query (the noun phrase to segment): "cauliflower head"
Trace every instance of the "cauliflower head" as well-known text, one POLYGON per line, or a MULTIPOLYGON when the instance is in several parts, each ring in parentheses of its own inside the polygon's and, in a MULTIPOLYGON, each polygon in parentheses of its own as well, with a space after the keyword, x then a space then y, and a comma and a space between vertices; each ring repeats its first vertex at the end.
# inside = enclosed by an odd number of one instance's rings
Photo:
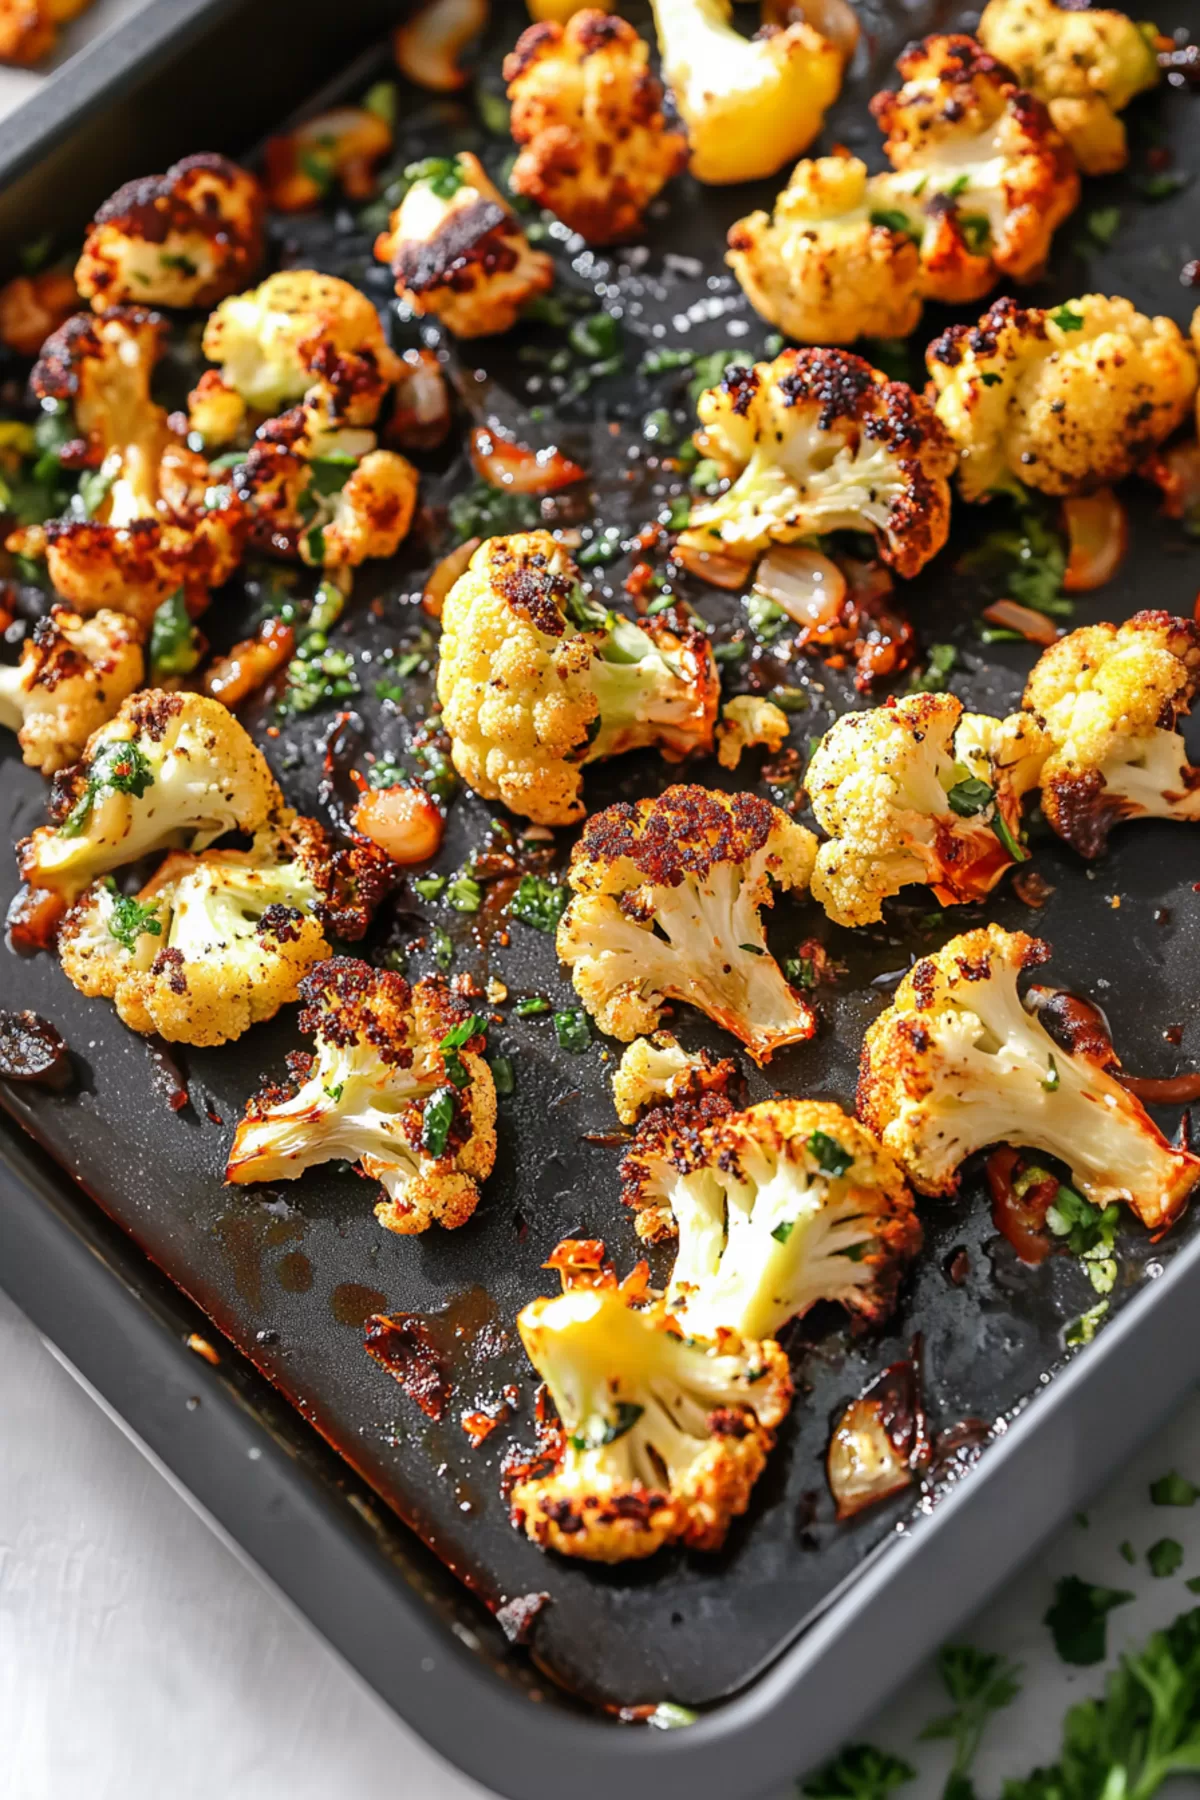
MULTIPOLYGON (((662 1301, 646 1301, 644 1265, 619 1286, 610 1270, 576 1281, 563 1269, 564 1293, 530 1302, 517 1317, 526 1353, 552 1397, 561 1422, 553 1468, 517 1482, 511 1493, 512 1523, 545 1549, 591 1561, 610 1563, 645 1558, 666 1544, 680 1543, 694 1550, 718 1551, 734 1518, 744 1513, 793 1396, 786 1357, 775 1342, 746 1342, 727 1332, 715 1343, 683 1338, 662 1301)), ((560 1244, 556 1259, 575 1247, 560 1244)))
POLYGON ((558 926, 557 953, 570 968, 576 992, 603 1032, 626 1042, 657 1027, 667 1001, 691 1003, 742 1042, 755 1060, 764 1064, 778 1048, 813 1036, 816 1021, 810 1004, 786 980, 765 942, 762 909, 773 904, 775 892, 807 887, 817 846, 814 836, 761 796, 679 785, 652 799, 617 804, 591 817, 572 854, 569 879, 574 894, 558 926))
POLYGON ((690 547, 751 557, 771 545, 842 530, 872 534, 883 559, 902 575, 912 576, 945 544, 949 523, 949 477, 955 465, 954 448, 929 403, 902 382, 891 381, 861 358, 839 349, 786 349, 772 362, 728 369, 720 384, 702 393, 697 407, 701 426, 693 441, 731 483, 724 495, 694 503, 685 540, 690 547))
POLYGON ((874 198, 865 163, 846 153, 798 162, 770 214, 759 210, 737 221, 729 230, 727 261, 757 313, 792 339, 807 345, 849 345, 860 337, 904 338, 917 329, 922 313, 919 251, 907 218, 874 198))
POLYGON ((249 517, 251 540, 278 555, 297 556, 308 566, 336 570, 359 566, 365 559, 391 556, 410 529, 420 483, 416 469, 399 452, 377 449, 375 434, 365 429, 323 427, 307 403, 261 425, 245 458, 233 471, 233 486, 249 517))
POLYGON ((1036 280, 1048 256, 1054 232, 1079 202, 1080 182, 1073 158, 1040 101, 1019 87, 1010 70, 967 35, 934 35, 907 49, 898 61, 902 86, 876 95, 870 107, 886 136, 885 150, 893 169, 871 182, 876 204, 906 219, 920 246, 921 290, 925 297, 957 305, 981 298, 1004 277, 1021 281, 1036 280))
POLYGON ((379 314, 370 299, 347 281, 309 269, 287 269, 271 274, 254 289, 227 297, 207 319, 202 344, 204 355, 220 369, 208 371, 190 398, 190 423, 210 444, 231 441, 240 432, 246 412, 273 415, 304 401, 323 426, 370 426, 375 422, 388 389, 400 379, 404 365, 388 343, 379 314))
POLYGON ((503 333, 513 326, 527 302, 553 285, 553 260, 544 252, 532 250, 517 219, 474 155, 464 152, 456 156, 429 159, 406 172, 414 178, 384 233, 376 239, 374 256, 392 268, 398 293, 418 316, 434 315, 453 335, 469 338, 503 333))
POLYGON ((1169 318, 1142 316, 1128 300, 1091 294, 1052 309, 1023 308, 1009 298, 997 300, 976 326, 952 325, 925 353, 940 419, 959 451, 958 486, 965 500, 979 501, 995 489, 1021 483, 1055 496, 1073 495, 1118 482, 1185 420, 1197 387, 1197 359, 1182 332, 1169 318))
POLYGON ((1068 144, 1082 172, 1093 177, 1113 173, 1124 167, 1129 157, 1125 128, 1118 116, 1136 95, 1157 84, 1160 74, 1152 38, 1153 30, 1112 9, 1064 7, 1055 0, 990 0, 979 21, 978 36, 985 48, 1011 68, 1020 84, 1045 103, 1054 126, 1068 144))
POLYGON ((455 768, 472 789, 541 824, 567 824, 583 816, 582 765, 642 747, 657 745, 670 760, 712 748, 720 679, 706 636, 694 626, 677 631, 658 618, 635 622, 591 604, 571 557, 546 531, 485 540, 444 600, 437 687, 455 768))
POLYGON ((0 667, 0 724, 16 732, 25 763, 49 776, 79 760, 92 733, 111 719, 125 699, 141 685, 145 669, 139 629, 121 614, 103 610, 87 620, 63 606, 53 606, 24 640, 18 665, 0 667))
POLYGON ((629 23, 615 15, 585 7, 563 25, 551 19, 527 27, 504 63, 514 140, 521 148, 510 177, 511 188, 552 212, 591 243, 609 244, 640 235, 646 206, 688 162, 687 136, 665 123, 662 84, 649 69, 649 48, 629 23))
POLYGON ((718 759, 722 767, 732 770, 739 766, 743 751, 753 747, 765 747, 774 754, 780 750, 789 735, 790 726, 787 714, 774 703, 759 696, 746 694, 734 697, 723 706, 716 732, 718 759))
POLYGON ((804 779, 816 821, 829 836, 817 852, 811 890, 830 918, 842 926, 862 926, 882 918, 882 902, 912 882, 929 884, 942 905, 980 900, 1015 862, 1028 858, 1021 845, 1021 797, 1036 781, 1044 748, 1035 722, 1027 717, 1004 722, 964 713, 960 700, 949 693, 919 693, 892 700, 875 709, 842 715, 820 741, 804 779))
POLYGON ((357 1162, 364 1176, 384 1186, 374 1212, 384 1228, 402 1235, 418 1234, 436 1222, 450 1229, 466 1223, 479 1201, 479 1183, 491 1173, 496 1153, 496 1097, 491 1073, 483 1054, 486 1021, 468 1012, 441 977, 427 977, 412 987, 398 975, 350 958, 336 957, 319 964, 301 983, 300 1028, 314 1039, 314 1055, 295 1064, 296 1086, 270 1088, 251 1102, 236 1130, 225 1178, 235 1184, 296 1179, 308 1168, 337 1158, 357 1162))
POLYGON ((69 515, 10 534, 8 548, 46 560, 53 587, 79 613, 118 610, 148 627, 158 606, 181 589, 193 614, 207 603, 209 590, 230 578, 240 560, 248 523, 240 500, 215 478, 204 458, 189 450, 151 394, 151 375, 164 347, 165 326, 161 315, 124 305, 101 314, 77 314, 48 339, 31 376, 31 388, 46 410, 72 414, 77 437, 62 449, 63 465, 88 471, 90 494, 82 487, 69 515))
POLYGON ((872 1324, 888 1315, 906 1262, 918 1251, 923 1237, 910 1192, 896 1160, 834 1103, 780 1098, 735 1113, 726 1103, 661 1108, 644 1120, 622 1162, 623 1199, 634 1208, 641 1237, 678 1236, 678 1250, 665 1302, 687 1334, 709 1339, 728 1329, 748 1338, 771 1337, 821 1300, 838 1302, 872 1324))
POLYGON ((78 291, 98 312, 123 303, 150 306, 189 307, 210 306, 242 285, 262 261, 265 200, 255 176, 218 154, 200 153, 186 157, 162 174, 138 178, 122 186, 100 207, 88 229, 74 276, 78 291))
POLYGON ((1057 833, 1087 858, 1103 853, 1111 826, 1126 818, 1147 817, 1200 821, 1200 769, 1191 766, 1176 721, 1187 712, 1200 684, 1200 624, 1161 612, 1143 611, 1119 626, 1107 623, 1077 629, 1045 651, 1030 674, 1023 703, 1042 725, 1052 749, 1040 776, 1042 812, 1057 833))
POLYGON ((199 694, 144 690, 125 700, 115 718, 90 736, 82 760, 56 779, 51 806, 53 823, 39 827, 17 847, 22 877, 31 887, 52 889, 71 899, 97 878, 157 850, 175 847, 203 850, 231 829, 253 835, 284 810, 281 793, 259 749, 223 703, 199 694))
POLYGON ((672 1100, 693 1100, 710 1091, 724 1091, 737 1072, 731 1059, 717 1059, 705 1050, 690 1053, 684 1050, 672 1033, 662 1029, 651 1036, 636 1038, 624 1051, 612 1078, 613 1100, 618 1117, 624 1125, 634 1125, 644 1111, 672 1100))
POLYGON ((893 1003, 870 1027, 863 1047, 858 1090, 858 1114, 899 1162, 919 1193, 953 1195, 959 1184, 959 1165, 972 1153, 994 1143, 1033 1148, 1058 1158, 1070 1168, 1074 1185, 1097 1207, 1124 1200, 1150 1230, 1163 1230, 1177 1217, 1200 1176, 1200 1158, 1172 1147, 1138 1101, 1113 1077, 1110 1046, 1064 1049, 1022 1003, 1017 984, 1022 971, 1047 961, 1051 947, 1039 940, 991 925, 953 939, 935 954, 917 963, 899 986, 893 1003))
POLYGON ((687 131, 692 176, 707 184, 725 184, 768 177, 807 148, 822 128, 825 113, 841 91, 843 53, 806 22, 763 28, 753 39, 744 38, 734 27, 732 0, 652 0, 663 74, 687 131))

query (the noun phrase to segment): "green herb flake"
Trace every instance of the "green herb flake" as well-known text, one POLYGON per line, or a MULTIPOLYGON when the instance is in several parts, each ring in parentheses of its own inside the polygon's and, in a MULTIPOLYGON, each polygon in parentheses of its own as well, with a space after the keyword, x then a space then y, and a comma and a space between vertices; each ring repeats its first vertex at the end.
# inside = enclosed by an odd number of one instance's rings
POLYGON ((1084 329, 1085 321, 1083 314, 1077 310, 1069 303, 1064 303, 1048 315, 1051 322, 1064 332, 1072 332, 1084 329))
POLYGON ((1088 214, 1086 222, 1089 235, 1101 248, 1107 248, 1111 243, 1120 225, 1121 215, 1119 207, 1115 206, 1093 208, 1088 214))
POLYGON ((200 650, 186 603, 184 591, 181 587, 155 610, 151 624, 149 639, 149 655, 151 680, 158 683, 165 676, 186 675, 196 667, 200 659, 200 650))
POLYGON ((423 900, 432 901, 436 899, 446 885, 446 877, 435 874, 415 879, 412 884, 414 890, 423 900))
POLYGON ((664 347, 648 351, 643 357, 639 365, 639 372, 646 375, 654 375, 692 366, 696 359, 696 352, 692 350, 664 347))
POLYGON ((591 1029, 587 1013, 579 1008, 555 1012, 553 1021, 558 1044, 563 1050, 573 1054, 585 1052, 591 1045, 591 1029))
POLYGON ((981 779, 968 776, 955 784, 947 793, 947 800, 951 809, 956 815, 966 818, 978 816, 994 804, 995 796, 992 787, 981 779))
POLYGON ((870 224, 874 227, 886 229, 894 233, 910 238, 915 242, 920 243, 922 235, 922 226, 899 208, 879 208, 871 211, 869 215, 870 224))
POLYGON ((806 1141, 809 1152, 813 1156, 822 1172, 836 1178, 843 1176, 853 1166, 854 1158, 836 1139, 817 1129, 811 1133, 806 1141))
POLYGON ((914 1779, 916 1771, 902 1759, 868 1744, 846 1745, 836 1757, 819 1768, 802 1783, 801 1793, 810 1800, 885 1800, 890 1791, 914 1779))
POLYGON ((595 361, 613 357, 620 348, 621 330, 619 323, 610 313, 601 311, 577 320, 572 324, 568 332, 568 342, 576 354, 590 361, 595 361))
POLYGON ((954 1745, 954 1757, 946 1793, 971 1794, 969 1777, 990 1715, 1009 1707, 1020 1691, 1020 1669, 997 1653, 986 1652, 967 1645, 946 1645, 937 1656, 939 1674, 955 1709, 932 1720, 919 1734, 922 1740, 951 1740, 954 1745))
POLYGON ((1064 1332, 1064 1343, 1071 1348, 1084 1347, 1093 1341, 1109 1310, 1109 1303, 1106 1298, 1072 1322, 1064 1332))
POLYGON ((1178 1541, 1164 1537, 1151 1546, 1146 1555, 1151 1574, 1156 1578, 1166 1578, 1176 1573, 1182 1564, 1184 1555, 1183 1547, 1178 1541))
POLYGON ((1088 1583, 1074 1575, 1061 1578, 1056 1585, 1054 1602, 1045 1615, 1043 1622, 1050 1630, 1059 1656, 1063 1661, 1076 1666, 1089 1666, 1102 1662, 1106 1656, 1106 1621, 1110 1611, 1133 1600, 1134 1594, 1088 1583))
POLYGON ((789 616, 782 607, 765 596, 753 591, 745 598, 744 605, 748 620, 758 639, 764 644, 772 644, 789 625, 789 616))
POLYGON ((570 896, 566 888, 543 877, 526 873, 508 903, 507 912, 510 918, 549 935, 555 933, 570 896))
POLYGON ((515 1079, 512 1061, 507 1055, 495 1054, 487 1058, 489 1068, 491 1072, 496 1093, 500 1098, 512 1095, 515 1090, 515 1079))
POLYGON ((643 1415, 644 1407, 635 1403, 617 1400, 615 1404, 615 1419, 609 1420, 596 1418, 589 1420, 581 1431, 571 1434, 568 1440, 572 1448, 578 1451, 589 1451, 604 1448, 628 1433, 643 1415))
POLYGON ((138 937, 142 935, 161 936, 163 927, 156 915, 158 901, 142 904, 134 897, 120 894, 113 879, 108 877, 104 884, 113 897, 108 923, 109 935, 131 954, 135 953, 138 937))
POLYGON ((1045 1092, 1056 1092, 1060 1085, 1060 1076, 1054 1056, 1050 1054, 1048 1061, 1048 1070, 1046 1076, 1042 1079, 1040 1085, 1045 1092))
POLYGON ((995 372, 991 371, 986 371, 982 373, 980 378, 984 386, 989 387, 994 387, 1002 385, 1002 376, 995 372))
POLYGON ((948 678, 957 665, 958 653, 954 644, 936 643, 929 646, 924 668, 911 677, 908 686, 909 691, 915 693, 921 692, 938 693, 945 691, 948 684, 948 678))
POLYGON ((382 120, 389 129, 394 131, 397 117, 398 97, 396 83, 386 80, 382 80, 373 84, 367 91, 362 102, 364 109, 382 120))
POLYGON ((118 739, 104 743, 84 770, 84 791, 58 829, 61 836, 71 838, 80 835, 88 822, 97 799, 104 792, 123 792, 139 799, 154 782, 154 776, 147 758, 134 740, 118 739))
POLYGON ((451 199, 466 183, 458 158, 454 157, 430 157, 409 165, 404 170, 405 177, 411 184, 424 183, 437 198, 451 199))
POLYGON ((657 1729, 675 1729, 684 1728, 697 1722, 699 1714, 690 1708, 669 1701, 657 1704, 646 1723, 657 1729))
POLYGON ((991 223, 986 215, 978 214, 959 214, 957 223, 966 248, 970 255, 977 256, 985 254, 991 243, 992 236, 991 223))
POLYGON ((796 1221, 783 1221, 771 1230, 770 1237, 781 1244, 786 1244, 794 1230, 796 1221))
POLYGON ((1159 202, 1173 197, 1189 184, 1191 177, 1190 173, 1181 171, 1163 171, 1140 177, 1136 183, 1138 190, 1148 201, 1159 202))
POLYGON ((448 1086, 434 1090, 426 1102, 422 1119, 421 1140, 422 1149, 432 1157, 441 1157, 445 1152, 457 1105, 455 1088, 448 1086))
POLYGON ((1200 1497, 1200 1489, 1176 1471, 1172 1471, 1151 1483, 1149 1492, 1152 1503, 1157 1506, 1191 1507, 1200 1497))
POLYGON ((464 871, 454 877, 446 888, 445 899, 452 907, 461 912, 471 914, 478 912, 482 903, 483 890, 480 884, 472 875, 464 871))
POLYGON ((551 1010, 550 1002, 540 996, 529 996, 518 1001, 513 1009, 516 1017, 529 1017, 541 1015, 547 1013, 551 1010))
POLYGON ((787 979, 792 985, 805 989, 813 989, 817 986, 814 961, 810 957, 785 959, 784 972, 787 979))
POLYGON ((950 198, 956 198, 966 191, 970 184, 970 175, 967 171, 958 176, 944 188, 940 191, 950 198))
POLYGON ((1136 1565, 1137 1559, 1136 1551, 1129 1540, 1125 1540, 1119 1545, 1118 1549, 1121 1556, 1128 1564, 1132 1566, 1136 1565))
POLYGON ((768 698, 787 714, 797 714, 808 710, 810 702, 808 692, 803 688, 788 686, 783 686, 771 690, 768 698))
POLYGON ((448 971, 453 961, 454 955, 453 942, 448 932, 438 926, 433 933, 433 953, 436 967, 443 972, 448 971))

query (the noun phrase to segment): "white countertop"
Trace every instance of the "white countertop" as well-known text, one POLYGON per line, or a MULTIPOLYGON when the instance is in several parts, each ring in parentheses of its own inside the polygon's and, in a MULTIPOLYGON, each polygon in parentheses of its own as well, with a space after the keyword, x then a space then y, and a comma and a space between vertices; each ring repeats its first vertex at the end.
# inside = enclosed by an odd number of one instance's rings
MULTIPOLYGON (((291 1609, 239 1562, 52 1358, 32 1328, 0 1292, 0 1791, 7 1800, 162 1800, 329 1800, 330 1794, 367 1793, 407 1800, 487 1800, 482 1790, 444 1765, 392 1716, 291 1609)), ((961 1638, 1008 1654, 1024 1665, 1024 1694, 996 1723, 976 1769, 980 1800, 993 1800, 1003 1779, 1054 1757, 1064 1708, 1101 1685, 1101 1671, 1069 1669, 1059 1662, 1041 1621, 1056 1577, 1068 1573, 1137 1592, 1137 1601, 1110 1615, 1109 1642, 1114 1654, 1195 1601, 1182 1582, 1200 1571, 1200 1509, 1155 1508, 1148 1501, 1148 1481, 1174 1467, 1200 1481, 1200 1394, 1087 1512, 1088 1526, 1071 1526, 961 1638), (1144 1551, 1164 1535, 1178 1539, 1188 1552, 1176 1577, 1155 1581, 1145 1566, 1144 1551), (1128 1538, 1140 1554, 1136 1569, 1122 1560, 1117 1547, 1128 1538)), ((950 1756, 945 1746, 913 1743, 919 1726, 947 1706, 934 1675, 923 1670, 861 1735, 901 1753, 919 1766, 919 1779, 896 1791, 899 1800, 936 1800, 950 1756)), ((1169 1792, 1195 1800, 1197 1781, 1186 1777, 1169 1792)))

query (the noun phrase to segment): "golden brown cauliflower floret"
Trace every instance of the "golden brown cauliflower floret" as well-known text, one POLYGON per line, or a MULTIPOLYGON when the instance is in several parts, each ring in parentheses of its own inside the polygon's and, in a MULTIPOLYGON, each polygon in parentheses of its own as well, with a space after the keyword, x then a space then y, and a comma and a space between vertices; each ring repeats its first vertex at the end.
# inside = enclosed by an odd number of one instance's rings
POLYGON ((1178 327, 1167 317, 1144 317, 1128 300, 1089 294, 1051 309, 1023 308, 1009 298, 997 300, 976 326, 952 325, 926 352, 939 417, 959 450, 958 485, 965 500, 984 500, 992 490, 1021 483, 1052 495, 1074 495, 1121 480, 1184 420, 1197 387, 1196 357, 1178 327))
POLYGON ((112 717, 123 702, 143 682, 144 662, 138 628, 123 615, 103 610, 87 620, 61 606, 54 606, 24 640, 18 665, 0 668, 0 725, 17 732, 25 763, 49 776, 79 760, 91 734, 112 717))
POLYGON ((591 604, 571 557, 547 532, 486 540, 444 600, 437 690, 456 768, 474 791, 542 824, 566 824, 583 816, 582 769, 588 763, 646 746, 658 746, 670 761, 712 747, 720 680, 707 638, 695 627, 676 631, 659 617, 636 622, 591 604))
POLYGON ((389 230, 377 237, 374 256, 392 267, 398 293, 418 316, 435 315, 454 335, 467 338, 503 333, 512 327, 527 302, 553 285, 553 264, 549 255, 531 248, 518 221, 474 155, 465 152, 453 157, 428 159, 405 172, 412 178, 410 187, 391 218, 389 230))
POLYGON ((1040 101, 1018 86, 1010 71, 968 36, 932 36, 908 49, 898 61, 903 86, 877 94, 870 106, 887 139, 884 147, 894 172, 876 177, 871 186, 878 205, 907 220, 919 242, 924 296, 956 305, 981 298, 1004 276, 1021 281, 1035 279, 1046 261, 1054 231, 1079 202, 1080 182, 1074 161, 1040 101))
POLYGON ((88 471, 91 492, 79 494, 85 510, 10 534, 8 548, 45 559, 54 588, 78 613, 91 614, 106 608, 126 614, 147 628, 160 604, 181 589, 193 615, 206 605, 210 589, 227 580, 237 566, 249 524, 243 506, 215 476, 204 458, 188 449, 150 393, 152 373, 164 347, 165 322, 155 313, 123 305, 103 314, 77 314, 48 339, 31 376, 31 387, 46 409, 72 412, 77 437, 61 451, 63 466, 88 471))
POLYGON ((413 988, 398 975, 340 956, 318 965, 301 983, 301 1030, 314 1037, 314 1055, 296 1073, 295 1087, 269 1089, 250 1103, 235 1135, 225 1179, 238 1184, 296 1179, 308 1168, 334 1159, 358 1162, 364 1175, 382 1183, 386 1194, 374 1208, 383 1227, 404 1236, 420 1233, 436 1222, 449 1229, 465 1224, 479 1201, 479 1183, 491 1173, 496 1153, 496 1096, 490 1069, 483 1055, 486 1021, 469 1012, 441 977, 424 978, 413 988))
POLYGON ((839 1302, 861 1318, 877 1324, 890 1311, 904 1267, 921 1246, 921 1227, 900 1168, 864 1127, 832 1103, 795 1099, 770 1100, 738 1113, 723 1099, 661 1108, 642 1122, 622 1163, 623 1200, 635 1210, 638 1235, 651 1241, 677 1236, 678 1250, 665 1299, 686 1334, 709 1338, 730 1329, 745 1337, 769 1337, 822 1301, 839 1302))
POLYGON ((833 921, 849 927, 880 920, 883 900, 911 883, 927 883, 942 905, 981 900, 1011 866, 1029 857, 1021 845, 1021 796, 1036 784, 1046 747, 1033 720, 1023 716, 1004 721, 964 713, 960 700, 949 694, 922 693, 891 700, 877 709, 843 715, 820 740, 804 779, 817 822, 829 835, 817 853, 811 891, 833 921))
POLYGON ((1094 176, 1113 173, 1125 166, 1128 156, 1125 127, 1117 116, 1139 94, 1160 80, 1152 29, 1120 12, 1104 8, 1080 9, 1058 5, 1056 0, 989 0, 978 25, 978 37, 988 50, 1012 69, 1020 83, 1046 104, 1053 124, 1069 145, 1083 173, 1094 176))
POLYGON ((201 153, 186 157, 162 174, 142 177, 125 184, 101 206, 87 232, 74 277, 79 293, 101 312, 120 303, 177 307, 210 306, 242 285, 262 260, 264 199, 256 177, 220 155, 201 153))
POLYGON ((387 391, 404 373, 401 360, 388 344, 378 312, 370 299, 347 281, 308 269, 288 269, 271 274, 257 288, 228 297, 208 318, 201 346, 207 358, 221 367, 205 374, 189 399, 190 425, 211 445, 231 441, 240 432, 246 413, 271 416, 303 401, 323 426, 370 426, 375 422, 387 391))
POLYGON ((729 369, 719 386, 704 391, 697 406, 701 427, 693 439, 702 456, 712 459, 731 485, 718 498, 694 502, 684 543, 695 550, 724 550, 748 560, 775 542, 784 543, 842 530, 872 534, 882 558, 902 575, 913 576, 945 543, 949 525, 949 478, 955 463, 953 446, 930 404, 905 384, 891 380, 856 355, 833 349, 785 349, 773 362, 729 369))
POLYGON ((746 694, 734 697, 723 706, 716 732, 718 759, 722 767, 733 770, 739 766, 744 750, 755 747, 765 747, 774 754, 779 751, 789 735, 790 726, 786 713, 774 703, 759 696, 746 694))
POLYGON ((567 1259, 576 1252, 603 1259, 602 1244, 560 1244, 551 1262, 562 1271, 563 1294, 529 1303, 517 1322, 529 1358, 549 1389, 561 1423, 552 1471, 521 1480, 511 1490, 512 1519, 534 1542, 568 1556, 606 1563, 647 1557, 667 1543, 708 1551, 720 1549, 733 1518, 744 1513, 793 1396, 786 1357, 774 1341, 750 1342, 728 1332, 709 1342, 681 1338, 663 1302, 647 1300, 644 1264, 619 1287, 610 1269, 586 1269, 572 1275, 567 1259))
POLYGON ((260 427, 246 457, 233 472, 233 484, 251 519, 251 539, 277 554, 297 556, 308 566, 334 570, 352 568, 366 559, 391 556, 410 529, 418 491, 418 471, 397 452, 377 449, 375 435, 366 429, 325 429, 307 406, 297 407, 260 427))
POLYGON ((825 111, 837 98, 842 82, 842 52, 804 20, 781 28, 766 26, 750 40, 734 28, 732 0, 654 0, 654 13, 663 73, 689 137, 691 174, 703 183, 726 184, 769 176, 806 149, 822 128, 825 111))
POLYGON ((717 1059, 704 1050, 688 1054, 669 1031, 660 1030, 647 1037, 638 1037, 626 1048, 612 1077, 614 1107, 622 1124, 634 1125, 642 1112, 669 1101, 693 1100, 710 1091, 724 1091, 737 1072, 732 1059, 717 1059))
POLYGON ((43 60, 55 48, 59 27, 86 11, 92 0, 0 0, 0 63, 30 66, 43 60))
POLYGON ((951 940, 940 951, 916 964, 898 988, 894 1002, 870 1027, 863 1047, 858 1092, 858 1114, 900 1163, 919 1193, 951 1195, 959 1188, 959 1166, 969 1155, 993 1143, 1038 1149, 1065 1162, 1079 1191, 1097 1207, 1124 1200, 1151 1230, 1164 1230, 1178 1215, 1200 1177, 1200 1158, 1172 1148, 1138 1101, 1115 1078, 1111 1046, 1090 1042, 1066 1049, 1023 1004, 1016 985, 1021 972, 1047 961, 1051 947, 1039 940, 990 925, 951 940))
POLYGON ((51 803, 52 824, 39 827, 17 846, 22 877, 31 887, 50 888, 72 898, 99 876, 165 848, 205 849, 231 829, 253 834, 283 811, 283 798, 262 754, 238 721, 220 701, 198 694, 145 690, 126 699, 115 718, 91 735, 81 761, 57 778, 51 803))
POLYGON ((511 188, 549 210, 593 244, 610 244, 639 235, 646 206, 687 163, 687 136, 666 126, 662 84, 648 67, 649 48, 628 23, 616 16, 590 8, 576 12, 565 26, 549 20, 526 28, 504 64, 514 140, 521 148, 510 177, 511 188))
POLYGON ((915 331, 922 313, 919 253, 907 219, 875 200, 864 163, 843 153, 797 163, 771 214, 759 211, 737 221, 729 231, 727 261, 758 314, 800 343, 831 345, 851 344, 859 337, 902 338, 915 331))
POLYGON ((773 904, 776 892, 807 888, 815 856, 816 838, 765 799, 747 792, 733 795, 682 784, 636 804, 620 803, 592 816, 572 853, 569 880, 575 894, 558 924, 557 953, 570 968, 576 992, 603 1031, 625 1042, 657 1027, 668 1000, 693 1004, 740 1040, 760 1064, 785 1045, 812 1037, 817 1024, 809 1002, 786 982, 765 941, 762 910, 773 904))
POLYGON ((1157 817, 1200 822, 1200 769, 1190 765, 1177 721, 1187 713, 1200 683, 1200 624, 1161 612, 1143 611, 1119 626, 1105 623, 1076 630, 1045 651, 1030 674, 1023 703, 1038 718, 1052 747, 1041 776, 1043 814, 1059 835, 1089 859, 1103 853, 1111 826, 1130 817, 1157 817))

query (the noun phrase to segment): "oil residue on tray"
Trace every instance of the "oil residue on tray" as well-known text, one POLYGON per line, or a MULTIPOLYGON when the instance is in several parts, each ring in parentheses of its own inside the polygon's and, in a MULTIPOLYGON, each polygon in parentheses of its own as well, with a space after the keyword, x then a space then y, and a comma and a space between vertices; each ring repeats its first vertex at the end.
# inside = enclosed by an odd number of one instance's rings
POLYGON ((275 1273, 280 1284, 288 1293, 301 1293, 309 1291, 313 1283, 313 1269, 310 1259, 301 1251, 296 1250, 285 1254, 276 1265, 275 1273))
POLYGON ((330 1313, 339 1324, 359 1328, 367 1323, 368 1318, 386 1304, 386 1295, 374 1288, 358 1283, 339 1283, 333 1290, 330 1297, 330 1313))
POLYGON ((304 1237, 304 1219, 289 1210, 276 1217, 265 1206, 254 1210, 223 1214, 215 1222, 214 1231, 233 1275, 236 1291, 254 1311, 261 1311, 264 1303, 262 1259, 266 1250, 304 1237))

